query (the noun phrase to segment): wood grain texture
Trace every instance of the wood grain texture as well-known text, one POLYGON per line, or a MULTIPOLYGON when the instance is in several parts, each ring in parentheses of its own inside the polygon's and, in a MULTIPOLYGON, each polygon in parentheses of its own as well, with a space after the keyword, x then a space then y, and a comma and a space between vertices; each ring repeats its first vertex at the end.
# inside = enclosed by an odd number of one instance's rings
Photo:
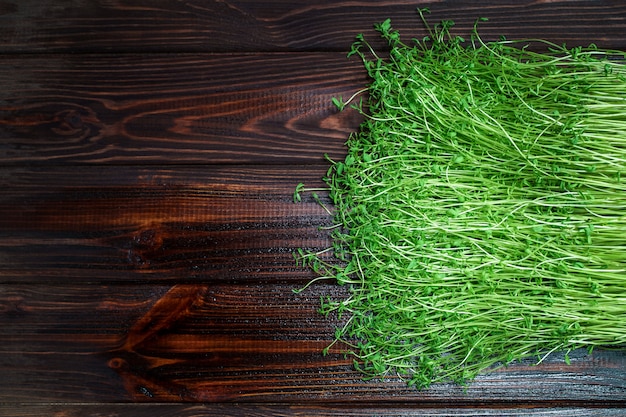
POLYGON ((130 404, 118 405, 89 404, 73 405, 46 405, 12 406, 0 408, 0 415, 15 417, 39 417, 45 415, 69 417, 102 417, 103 415, 121 417, 152 417, 156 415, 163 417, 284 417, 292 416, 299 417, 311 416, 316 417, 355 417, 359 416, 402 417, 463 417, 486 416, 529 417, 581 416, 590 417, 622 417, 626 412, 624 408, 587 407, 535 408, 517 408, 506 406, 495 409, 468 407, 426 407, 420 408, 409 405, 391 405, 376 403, 363 403, 349 407, 333 404, 319 405, 285 404, 261 404, 214 404, 180 405, 165 404, 155 405, 134 405, 130 404))
POLYGON ((410 36, 423 36, 422 26, 415 12, 416 7, 431 7, 433 20, 454 19, 460 31, 467 31, 478 17, 487 17, 491 21, 481 29, 486 38, 495 39, 502 35, 509 38, 532 37, 546 37, 558 43, 565 42, 574 46, 596 42, 605 47, 624 47, 626 4, 619 0, 587 1, 544 1, 540 0, 477 2, 468 0, 426 1, 379 1, 375 0, 347 1, 318 0, 302 2, 279 0, 266 1, 246 0, 210 1, 198 0, 184 1, 168 0, 150 4, 137 0, 108 0, 104 1, 58 0, 52 3, 35 0, 5 0, 0 3, 0 52, 144 52, 323 51, 346 51, 357 32, 375 37, 372 25, 390 17, 396 28, 410 36))
POLYGON ((96 401, 109 402, 124 399, 149 402, 197 401, 202 402, 280 402, 284 403, 338 401, 354 405, 359 402, 391 400, 425 406, 497 404, 501 403, 538 406, 574 404, 582 406, 599 402, 606 405, 622 406, 626 391, 626 378, 622 371, 626 358, 622 353, 599 350, 590 355, 583 351, 573 352, 570 365, 565 364, 561 355, 555 354, 539 366, 523 363, 479 377, 468 388, 439 383, 423 393, 406 387, 404 382, 392 377, 381 380, 362 381, 338 345, 325 357, 320 351, 331 342, 334 327, 342 324, 336 319, 327 319, 317 313, 319 297, 328 294, 340 298, 346 291, 331 284, 319 284, 298 295, 292 294, 292 284, 178 284, 173 286, 136 284, 121 286, 92 285, 87 292, 84 285, 66 284, 44 286, 14 285, 0 294, 0 307, 4 325, 0 329, 0 369, 7 377, 0 382, 1 393, 12 402, 96 401), (126 390, 125 396, 120 393, 122 382, 126 390))
POLYGON ((366 84, 365 74, 356 60, 347 60, 343 54, 301 54, 170 55, 105 55, 4 57, 0 62, 0 157, 0 164, 46 163, 149 164, 189 163, 202 164, 239 163, 320 163, 325 152, 337 158, 344 154, 343 145, 350 132, 356 129, 361 120, 355 111, 338 112, 331 103, 332 96, 350 96, 366 84))
POLYGON ((269 282, 310 279, 312 273, 296 267, 292 254, 299 247, 317 249, 329 246, 329 232, 320 231, 318 227, 331 225, 331 217, 307 194, 299 205, 293 202, 294 187, 301 181, 312 187, 323 187, 321 179, 327 169, 326 165, 290 166, 255 166, 212 165, 156 167, 111 166, 0 168, 0 260, 0 282, 40 283, 61 282, 128 282, 136 279, 173 282, 205 280, 236 282, 269 282))

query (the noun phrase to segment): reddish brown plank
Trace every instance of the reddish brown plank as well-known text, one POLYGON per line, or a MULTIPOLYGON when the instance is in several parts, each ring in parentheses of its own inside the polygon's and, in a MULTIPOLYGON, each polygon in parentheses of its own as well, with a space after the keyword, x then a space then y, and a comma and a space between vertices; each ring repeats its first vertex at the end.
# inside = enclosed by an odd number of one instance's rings
POLYGON ((507 406, 497 407, 423 407, 398 404, 361 403, 350 407, 334 404, 313 404, 309 405, 295 404, 203 404, 193 405, 177 404, 142 405, 122 404, 38 405, 0 406, 0 413, 4 412, 6 416, 19 417, 39 417, 43 415, 57 415, 65 417, 100 417, 104 415, 139 417, 152 417, 156 415, 164 417, 209 417, 213 416, 226 417, 275 417, 298 416, 354 417, 376 416, 385 417, 411 416, 464 417, 487 416, 534 417, 569 417, 574 416, 597 417, 622 417, 626 412, 625 408, 587 407, 571 407, 536 408, 507 406))
POLYGON ((323 248, 329 245, 329 232, 317 230, 320 226, 331 225, 331 216, 307 194, 299 205, 292 201, 296 184, 302 181, 313 187, 324 187, 321 178, 328 167, 324 165, 294 166, 225 166, 211 165, 158 167, 109 166, 7 168, 0 170, 0 246, 0 282, 124 282, 136 279, 148 279, 173 282, 207 280, 231 282, 260 281, 294 281, 311 278, 309 271, 296 268, 292 254, 298 247, 323 248))
POLYGON ((346 51, 357 32, 373 35, 372 24, 391 17, 396 27, 410 36, 423 36, 424 32, 415 12, 416 7, 430 6, 433 20, 454 19, 462 31, 467 31, 478 17, 489 17, 491 22, 482 26, 486 38, 494 39, 503 34, 509 38, 545 36, 556 42, 566 42, 576 46, 582 43, 597 42, 606 47, 626 47, 624 36, 626 29, 626 4, 616 0, 593 1, 484 1, 456 0, 423 2, 362 0, 353 2, 324 0, 301 2, 278 0, 267 1, 245 0, 213 1, 161 1, 151 6, 137 0, 122 0, 83 3, 75 0, 58 0, 53 3, 34 0, 4 0, 0 5, 0 52, 93 52, 97 51, 126 52, 151 51, 155 52, 208 51, 346 51))
POLYGON ((345 291, 331 284, 317 284, 298 295, 292 294, 292 285, 270 284, 242 285, 217 285, 203 284, 166 286, 138 284, 124 286, 44 285, 40 286, 18 285, 4 286, 0 298, 0 372, 7 377, 0 382, 1 403, 68 402, 106 402, 128 400, 151 402, 199 401, 204 402, 344 402, 353 406, 363 401, 382 401, 409 402, 414 406, 495 406, 502 403, 537 407, 592 404, 625 405, 626 385, 625 373, 626 357, 623 352, 595 351, 592 355, 579 351, 572 353, 570 366, 564 363, 562 356, 555 354, 540 365, 518 364, 480 377, 466 388, 440 383, 426 391, 418 392, 392 376, 383 380, 362 381, 338 345, 325 357, 320 350, 332 340, 333 327, 341 324, 335 318, 323 318, 316 311, 320 296, 328 293, 340 298, 345 291))
POLYGON ((349 133, 357 128, 361 118, 352 110, 339 113, 330 102, 333 96, 349 96, 366 84, 365 74, 357 60, 347 60, 343 54, 307 54, 165 55, 119 55, 7 56, 0 60, 0 164, 48 163, 153 164, 189 163, 202 164, 231 163, 309 163, 322 161, 324 152, 336 157, 343 154, 343 145, 349 133))
POLYGON ((2 393, 0 403, 17 403, 27 401, 43 402, 53 400, 98 401, 124 398, 126 394, 115 373, 106 366, 107 360, 106 352, 121 343, 125 332, 170 288, 157 286, 125 287, 91 286, 28 286, 18 287, 3 285, 0 289, 0 371, 3 376, 0 383, 2 393))

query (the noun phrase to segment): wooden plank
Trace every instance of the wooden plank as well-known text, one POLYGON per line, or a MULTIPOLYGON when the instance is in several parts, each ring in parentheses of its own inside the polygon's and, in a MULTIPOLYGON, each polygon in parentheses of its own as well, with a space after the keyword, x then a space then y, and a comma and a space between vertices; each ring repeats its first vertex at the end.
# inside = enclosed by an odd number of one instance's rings
POLYGON ((390 376, 382 380, 363 381, 351 366, 351 359, 342 354, 342 346, 336 345, 326 357, 320 351, 332 340, 333 328, 342 322, 332 317, 327 319, 316 312, 320 296, 345 297, 345 290, 332 284, 317 283, 299 295, 292 293, 290 284, 200 284, 171 286, 136 284, 120 286, 66 285, 5 285, 0 295, 0 372, 6 376, 0 383, 0 403, 88 402, 107 402, 125 400, 148 402, 175 402, 179 401, 261 403, 341 402, 357 406, 364 401, 410 402, 413 406, 486 406, 500 404, 537 407, 575 405, 626 406, 626 356, 623 352, 595 351, 592 355, 579 351, 572 353, 570 366, 557 353, 538 366, 524 363, 481 376, 466 388, 440 383, 423 392, 407 388, 404 382, 390 376))
POLYGON ((318 227, 331 225, 331 216, 307 194, 299 205, 293 202, 293 192, 299 181, 313 187, 323 187, 322 177, 327 170, 327 165, 287 166, 211 166, 153 166, 18 167, 0 169, 0 273, 0 282, 40 283, 61 282, 125 282, 136 279, 171 282, 204 280, 223 281, 284 281, 310 279, 311 273, 296 267, 292 254, 298 247, 325 248, 330 244, 328 231, 321 231, 318 227))
POLYGON ((391 17, 396 28, 407 34, 407 38, 425 35, 415 11, 416 7, 431 6, 433 22, 443 19, 454 19, 464 36, 477 18, 486 16, 491 21, 481 29, 486 38, 495 39, 502 34, 509 38, 530 37, 546 37, 558 43, 565 42, 574 46, 596 42, 605 47, 626 47, 624 36, 626 29, 626 5, 619 0, 549 1, 487 1, 453 0, 422 3, 406 0, 389 1, 365 0, 346 2, 323 0, 300 2, 277 0, 260 2, 256 0, 220 1, 193 0, 184 2, 162 1, 155 5, 147 5, 139 0, 102 1, 85 3, 74 0, 58 0, 52 3, 35 0, 5 0, 0 5, 0 52, 93 52, 98 51, 123 52, 292 51, 346 51, 357 33, 374 36, 372 24, 391 17))
POLYGON ((362 119, 354 110, 339 113, 330 100, 334 95, 347 97, 363 87, 368 80, 356 59, 347 60, 343 54, 308 54, 164 55, 61 55, 5 56, 0 61, 0 89, 3 93, 0 102, 0 164, 61 163, 135 164, 208 163, 320 163, 325 152, 336 157, 344 154, 343 144, 362 119))
POLYGON ((495 416, 524 417, 569 417, 574 416, 597 417, 623 417, 626 413, 625 408, 588 407, 518 408, 508 406, 495 408, 483 407, 420 407, 406 405, 362 403, 351 407, 339 405, 241 404, 200 404, 196 405, 178 404, 141 405, 131 404, 122 404, 38 405, 0 406, 0 415, 15 417, 39 417, 45 415, 71 417, 100 417, 104 415, 138 417, 151 417, 156 415, 171 417, 209 417, 213 416, 226 417, 274 417, 297 416, 353 417, 368 416, 393 417, 404 416, 454 417, 495 416))
POLYGON ((38 402, 71 400, 78 401, 118 400, 125 397, 126 393, 115 372, 107 367, 106 351, 120 343, 124 332, 167 290, 154 285, 130 288, 97 286, 30 286, 18 287, 2 285, 0 291, 0 367, 3 377, 0 381, 0 388, 8 390, 0 395, 0 404, 28 401, 38 402))

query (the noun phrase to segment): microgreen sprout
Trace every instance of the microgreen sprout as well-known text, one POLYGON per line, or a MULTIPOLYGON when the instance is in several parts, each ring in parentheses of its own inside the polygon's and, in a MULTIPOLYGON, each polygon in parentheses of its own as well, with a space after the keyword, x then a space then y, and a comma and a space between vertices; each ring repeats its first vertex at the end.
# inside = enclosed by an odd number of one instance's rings
POLYGON ((294 189, 293 198, 293 202, 302 202, 302 193, 312 192, 312 198, 320 204, 319 197, 315 192, 328 191, 328 188, 307 188, 304 183, 298 183, 294 189))
MULTIPOLYGON (((626 73, 624 52, 600 49, 596 46, 568 48, 545 40, 483 40, 478 34, 479 18, 468 40, 451 34, 452 20, 430 26, 424 17, 428 9, 418 9, 428 36, 405 44, 389 19, 375 26, 390 48, 379 53, 359 34, 348 55, 360 57, 370 78, 365 109, 357 107, 365 116, 359 131, 349 135, 344 161, 332 161, 326 177, 333 217, 337 227, 332 228, 333 245, 330 249, 339 262, 328 261, 329 252, 298 252, 298 263, 311 268, 323 279, 333 279, 351 289, 348 299, 322 298, 321 313, 347 315, 349 320, 336 330, 333 343, 324 350, 342 349, 355 356, 355 368, 368 377, 399 375, 411 386, 426 388, 437 381, 469 382, 481 372, 527 358, 536 358, 537 364, 554 352, 561 351, 567 364, 573 348, 626 347, 626 183, 620 179, 626 163, 626 73)), ((341 97, 331 100, 340 110, 364 91, 360 91, 344 102, 341 97)), ((296 202, 307 188, 299 183, 293 196, 296 202)))

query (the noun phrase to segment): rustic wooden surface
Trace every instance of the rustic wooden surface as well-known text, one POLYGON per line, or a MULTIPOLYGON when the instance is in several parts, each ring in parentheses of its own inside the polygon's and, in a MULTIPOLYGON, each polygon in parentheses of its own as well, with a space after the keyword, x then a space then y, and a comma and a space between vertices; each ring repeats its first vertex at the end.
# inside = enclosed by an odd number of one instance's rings
POLYGON ((296 296, 291 290, 309 281, 311 273, 296 267, 291 254, 296 247, 323 248, 329 243, 328 234, 317 229, 331 221, 325 211, 310 199, 293 205, 292 192, 298 181, 318 186, 327 167, 322 156, 342 157, 344 139, 359 126, 359 116, 349 111, 338 114, 329 101, 334 96, 348 96, 368 81, 358 62, 344 58, 356 32, 374 38, 372 24, 389 17, 406 37, 423 35, 414 8, 430 5, 433 20, 454 19, 461 34, 479 17, 490 18, 481 31, 486 38, 542 37, 574 46, 594 42, 602 47, 626 49, 626 3, 619 1, 444 1, 428 3, 413 1, 313 1, 107 0, 0 0, 0 376, 0 415, 13 416, 154 416, 414 415, 615 416, 626 415, 626 353, 612 351, 574 352, 569 366, 557 354, 539 366, 524 363, 480 377, 466 389, 443 383, 419 393, 395 378, 363 382, 337 350, 324 357, 319 352, 331 339, 335 324, 315 313, 320 295, 345 291, 326 282, 296 296))

